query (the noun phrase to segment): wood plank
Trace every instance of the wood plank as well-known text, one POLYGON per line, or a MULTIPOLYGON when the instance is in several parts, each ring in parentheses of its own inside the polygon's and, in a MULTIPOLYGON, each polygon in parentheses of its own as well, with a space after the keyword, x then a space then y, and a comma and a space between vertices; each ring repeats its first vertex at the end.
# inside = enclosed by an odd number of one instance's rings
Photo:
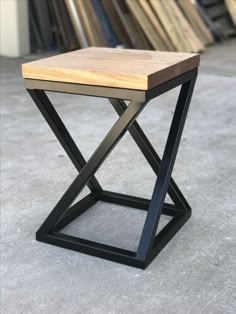
POLYGON ((162 26, 157 17, 153 11, 148 1, 144 0, 139 0, 139 2, 143 9, 153 25, 154 28, 159 35, 166 47, 166 50, 173 51, 175 51, 175 49, 172 43, 162 26))
POLYGON ((101 0, 90 0, 92 3, 94 11, 96 14, 100 24, 104 37, 106 41, 106 46, 109 47, 114 48, 120 45, 122 45, 121 44, 115 32, 108 16, 102 4, 101 0))
POLYGON ((158 34, 155 30, 152 24, 146 15, 139 3, 139 2, 131 0, 126 0, 126 2, 131 11, 139 24, 143 30, 150 42, 153 48, 157 50, 166 50, 166 47, 162 41, 158 34))
POLYGON ((23 77, 32 79, 92 85, 142 90, 147 90, 184 73, 194 68, 198 67, 200 58, 198 54, 167 52, 138 50, 103 48, 90 47, 92 48, 83 49, 31 62, 22 65, 22 71, 23 77))
POLYGON ((171 4, 171 0, 169 2, 169 0, 167 1, 159 1, 161 2, 164 9, 174 27, 175 31, 177 35, 178 40, 182 47, 182 52, 191 52, 192 50, 192 48, 187 37, 186 37, 184 32, 183 31, 181 24, 175 13, 175 6, 174 8, 174 12, 170 5, 171 4))
POLYGON ((203 21, 200 15, 199 14, 197 9, 194 4, 193 4, 189 1, 182 0, 178 0, 178 4, 179 4, 181 8, 189 22, 192 26, 194 30, 198 35, 201 39, 202 41, 205 45, 214 43, 214 39, 211 33, 203 21))
POLYGON ((188 43, 188 47, 189 47, 191 52, 199 52, 204 50, 205 48, 203 44, 197 36, 186 19, 182 12, 174 0, 169 0, 168 3, 168 7, 169 5, 171 12, 172 10, 172 16, 176 18, 176 19, 179 23, 179 27, 180 35, 182 34, 185 42, 188 43))
POLYGON ((68 12, 67 12, 65 4, 63 0, 52 0, 51 3, 51 7, 54 12, 55 16, 55 18, 59 27, 59 30, 61 34, 63 41, 66 50, 74 50, 79 48, 79 43, 75 34, 68 12))
POLYGON ((84 29, 90 46, 103 47, 107 46, 106 45, 105 39, 102 32, 99 22, 95 13, 92 6, 91 0, 85 0, 87 1, 79 0, 75 0, 75 4, 82 23, 84 29))
POLYGON ((233 22, 236 27, 236 0, 225 0, 225 4, 227 8, 233 22))
POLYGON ((149 43, 141 30, 139 25, 130 13, 129 9, 126 4, 124 0, 112 0, 112 2, 116 10, 117 14, 118 14, 123 25, 131 41, 134 48, 139 49, 150 49, 151 47, 149 43))
POLYGON ((133 48, 132 42, 129 37, 123 24, 121 20, 119 15, 118 15, 114 5, 112 1, 110 0, 102 0, 102 3, 108 15, 116 33, 121 43, 127 48, 133 48))
POLYGON ((150 0, 150 3, 152 7, 162 24, 172 42, 172 43, 176 50, 180 52, 185 50, 185 47, 182 42, 179 38, 179 36, 171 19, 169 15, 166 11, 163 5, 163 3, 162 1, 150 0))
POLYGON ((130 13, 129 15, 130 17, 130 21, 133 23, 135 32, 138 36, 139 37, 141 42, 142 42, 142 47, 143 45, 144 49, 151 50, 153 49, 148 39, 140 26, 138 22, 133 15, 133 14, 130 13))
POLYGON ((65 4, 66 4, 69 15, 70 15, 71 21, 73 25, 76 36, 80 44, 80 47, 84 48, 88 47, 88 41, 85 35, 84 29, 83 29, 81 21, 79 16, 77 12, 75 4, 73 0, 65 0, 65 4))

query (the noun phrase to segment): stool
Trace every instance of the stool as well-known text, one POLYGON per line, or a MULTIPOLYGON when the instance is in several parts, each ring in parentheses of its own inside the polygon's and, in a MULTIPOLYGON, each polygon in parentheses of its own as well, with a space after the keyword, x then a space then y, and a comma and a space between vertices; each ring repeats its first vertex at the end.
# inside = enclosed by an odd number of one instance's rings
POLYGON ((30 95, 74 165, 78 171, 78 175, 39 229, 36 234, 36 240, 121 263, 144 269, 155 257, 190 217, 191 213, 191 208, 175 182, 171 176, 195 83, 200 59, 198 54, 133 50, 105 48, 87 48, 32 62, 21 65, 26 88, 30 95), (88 161, 85 160, 52 104, 44 91, 59 92, 95 96, 107 98, 118 114, 119 118, 88 161), (76 218, 81 215, 98 201, 111 203, 147 211, 146 217, 137 252, 127 250, 64 234, 60 230, 76 218), (126 132, 128 131, 155 173, 157 177, 151 200, 103 190, 95 176, 96 172, 126 132), (182 85, 170 128, 162 159, 158 155, 136 120, 150 100, 180 85, 182 85), (161 214, 173 217, 167 225, 156 235, 157 229, 161 214), (75 204, 71 205, 87 184, 91 193, 75 204), (174 204, 165 203, 165 199, 167 192, 174 204), (124 100, 130 101, 128 107, 124 100))

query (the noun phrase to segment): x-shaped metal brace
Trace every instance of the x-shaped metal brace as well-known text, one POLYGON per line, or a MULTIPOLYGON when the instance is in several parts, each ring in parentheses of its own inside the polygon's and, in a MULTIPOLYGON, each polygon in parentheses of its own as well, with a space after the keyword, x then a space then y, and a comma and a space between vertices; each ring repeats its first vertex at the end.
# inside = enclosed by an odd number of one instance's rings
POLYGON ((39 229, 36 234, 37 240, 65 248, 85 253, 110 260, 141 268, 145 268, 183 225, 191 215, 191 209, 189 205, 171 176, 193 91, 197 75, 197 68, 185 74, 163 84, 146 93, 144 101, 131 100, 129 106, 121 99, 107 97, 118 114, 119 118, 87 162, 85 160, 50 101, 43 89, 27 88, 30 95, 59 141, 79 173, 78 175, 39 229), (112 203, 147 211, 146 218, 138 247, 137 252, 127 250, 61 233, 60 230, 99 201, 112 203), (126 132, 128 130, 155 173, 157 178, 151 200, 131 196, 103 190, 95 176, 96 172, 126 132), (169 132, 163 156, 161 160, 136 120, 138 116, 145 107, 149 100, 179 85, 182 85, 169 132), (169 223, 156 235, 157 229, 161 213, 173 217, 169 223), (75 204, 71 205, 87 184, 91 193, 75 204), (167 191, 174 204, 164 203, 167 191))

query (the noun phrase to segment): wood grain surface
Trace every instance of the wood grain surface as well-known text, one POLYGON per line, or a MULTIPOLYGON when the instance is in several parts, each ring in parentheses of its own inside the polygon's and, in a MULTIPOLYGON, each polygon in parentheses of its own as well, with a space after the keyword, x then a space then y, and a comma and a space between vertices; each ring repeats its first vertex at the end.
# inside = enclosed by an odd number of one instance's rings
POLYGON ((122 88, 144 90, 150 89, 179 75, 199 66, 200 58, 198 54, 187 53, 165 52, 138 50, 103 48, 99 48, 91 47, 31 62, 22 65, 22 73, 24 78, 62 82, 122 88))

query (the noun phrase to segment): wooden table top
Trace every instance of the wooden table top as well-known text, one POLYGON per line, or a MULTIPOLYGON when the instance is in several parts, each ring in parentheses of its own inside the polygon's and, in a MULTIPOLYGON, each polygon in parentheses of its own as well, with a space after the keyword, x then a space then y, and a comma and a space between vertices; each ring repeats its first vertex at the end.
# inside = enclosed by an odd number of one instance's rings
POLYGON ((130 89, 147 90, 152 88, 171 79, 195 68, 199 66, 200 58, 198 54, 191 53, 161 52, 157 51, 137 50, 106 48, 98 48, 93 47, 82 49, 27 63, 22 65, 22 74, 24 78, 42 80, 82 84, 130 89))

